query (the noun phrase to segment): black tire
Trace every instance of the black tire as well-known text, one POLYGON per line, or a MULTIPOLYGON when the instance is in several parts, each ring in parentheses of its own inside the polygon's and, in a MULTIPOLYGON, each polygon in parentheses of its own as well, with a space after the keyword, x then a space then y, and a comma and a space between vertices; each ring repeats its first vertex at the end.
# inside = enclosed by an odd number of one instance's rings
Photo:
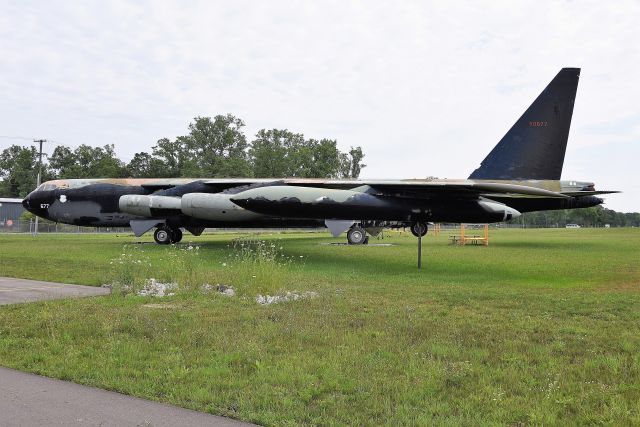
POLYGON ((347 233, 347 239, 349 244, 352 245, 360 244, 364 244, 367 239, 366 233, 364 229, 358 226, 353 226, 347 233))
POLYGON ((154 239, 157 244, 170 244, 172 240, 172 234, 170 229, 166 227, 162 226, 157 228, 154 233, 154 239))
POLYGON ((412 224, 410 228, 412 233, 415 237, 423 237, 427 234, 428 228, 427 224, 423 222, 417 221, 412 224))
POLYGON ((178 243, 182 240, 183 236, 181 229, 177 228, 172 228, 171 231, 171 243, 178 243))

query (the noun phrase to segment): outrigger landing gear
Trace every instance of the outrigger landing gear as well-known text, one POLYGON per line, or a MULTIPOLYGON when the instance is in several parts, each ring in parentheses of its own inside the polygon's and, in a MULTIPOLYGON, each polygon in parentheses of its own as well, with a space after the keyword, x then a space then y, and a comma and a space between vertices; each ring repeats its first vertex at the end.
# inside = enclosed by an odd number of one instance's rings
POLYGON ((358 225, 354 225, 347 231, 347 240, 350 245, 363 244, 368 244, 368 238, 364 229, 358 225))
POLYGON ((425 222, 417 221, 412 224, 410 228, 412 233, 415 237, 423 237, 427 234, 428 228, 427 224, 425 222))
POLYGON ((419 221, 415 221, 411 226, 411 230, 412 234, 418 238, 418 269, 421 269, 422 265, 422 237, 426 235, 428 230, 428 227, 426 223, 419 221))
POLYGON ((154 233, 154 239, 156 243, 161 244, 166 244, 177 243, 181 241, 182 237, 182 231, 178 228, 173 228, 163 225, 157 228, 154 233))

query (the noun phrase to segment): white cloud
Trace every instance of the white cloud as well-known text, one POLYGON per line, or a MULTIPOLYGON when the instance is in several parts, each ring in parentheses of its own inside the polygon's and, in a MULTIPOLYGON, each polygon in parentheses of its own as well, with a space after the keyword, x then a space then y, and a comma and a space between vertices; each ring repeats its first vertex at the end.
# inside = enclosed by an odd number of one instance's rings
MULTIPOLYGON (((640 192, 631 158, 639 158, 640 118, 637 108, 640 87, 634 80, 640 61, 639 3, 635 2, 488 2, 307 2, 285 1, 253 2, 5 2, 0 15, 0 134, 45 137, 69 145, 115 143, 120 156, 130 159, 136 151, 148 150, 160 137, 182 135, 192 117, 230 112, 246 120, 249 137, 262 127, 285 127, 313 137, 336 137, 343 148, 360 144, 367 155, 364 176, 392 178, 431 176, 466 177, 563 65, 583 67, 563 177, 595 181, 601 187, 620 189, 626 194, 608 197, 608 206, 621 210, 640 210, 640 192)), ((16 141, 0 139, 0 149, 16 141)))

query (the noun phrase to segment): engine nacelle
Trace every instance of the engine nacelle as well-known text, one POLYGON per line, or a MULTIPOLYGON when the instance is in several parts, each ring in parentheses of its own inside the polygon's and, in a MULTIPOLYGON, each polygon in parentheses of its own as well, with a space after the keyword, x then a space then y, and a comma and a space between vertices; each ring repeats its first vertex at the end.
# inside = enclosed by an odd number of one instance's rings
POLYGON ((218 221, 239 221, 252 220, 263 216, 264 215, 249 211, 237 205, 230 200, 231 194, 217 193, 212 194, 208 193, 189 193, 182 196, 181 203, 181 209, 184 214, 197 218, 218 221))
POLYGON ((138 216, 149 217, 165 217, 180 214, 181 206, 181 201, 179 197, 158 196, 148 195, 122 195, 119 200, 119 210, 123 212, 138 216))
POLYGON ((520 212, 504 204, 491 201, 484 200, 477 203, 486 211, 486 212, 498 216, 490 218, 486 221, 490 222, 496 222, 512 220, 521 216, 520 212))

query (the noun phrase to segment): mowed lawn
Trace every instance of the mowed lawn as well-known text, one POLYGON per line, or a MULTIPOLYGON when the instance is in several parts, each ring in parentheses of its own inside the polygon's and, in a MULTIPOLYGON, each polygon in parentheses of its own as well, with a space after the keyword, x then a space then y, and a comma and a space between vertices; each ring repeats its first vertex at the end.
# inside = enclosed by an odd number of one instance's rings
POLYGON ((0 235, 0 275, 95 285, 106 283, 125 274, 117 260, 132 252, 149 264, 147 274, 178 281, 233 284, 240 292, 234 297, 191 290, 162 298, 121 295, 0 307, 0 365, 69 380, 199 410, 269 425, 419 425, 640 424, 640 229, 561 229, 553 230, 492 230, 490 247, 455 247, 448 244, 448 232, 424 238, 425 269, 416 269, 416 238, 394 234, 382 241, 394 246, 334 246, 321 243, 344 241, 324 234, 264 234, 259 236, 288 258, 280 268, 255 271, 230 270, 234 251, 228 244, 238 235, 225 234, 186 238, 177 248, 140 244, 131 236, 99 235, 0 235), (318 297, 263 306, 256 303, 255 295, 266 291, 315 291, 318 297))

